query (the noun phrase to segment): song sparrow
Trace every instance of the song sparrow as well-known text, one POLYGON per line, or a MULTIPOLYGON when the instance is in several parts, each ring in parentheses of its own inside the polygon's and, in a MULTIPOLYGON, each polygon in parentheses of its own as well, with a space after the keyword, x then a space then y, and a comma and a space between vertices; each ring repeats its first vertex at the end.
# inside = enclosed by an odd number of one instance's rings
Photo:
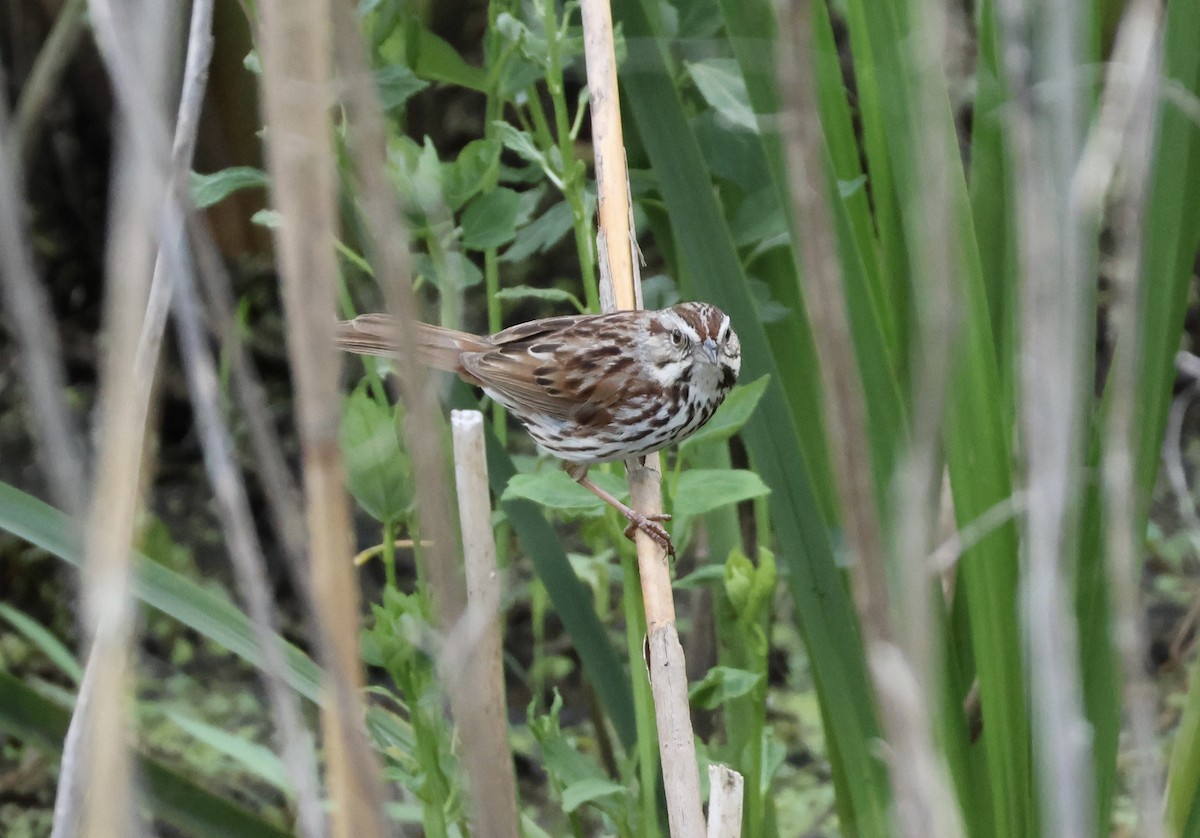
MULTIPOLYGON (((640 514, 593 483, 587 476, 588 465, 651 454, 691 435, 709 420, 735 383, 740 367, 740 344, 727 315, 709 303, 687 302, 659 311, 633 310, 608 314, 553 317, 520 324, 486 337, 416 323, 419 360, 435 368, 454 372, 512 411, 537 443, 564 461, 568 475, 622 513, 630 523, 626 535, 639 528, 671 553, 675 550, 661 522, 670 516, 640 514)), ((397 326, 387 315, 369 314, 338 324, 337 340, 340 348, 360 354, 387 356, 397 354, 397 326)))

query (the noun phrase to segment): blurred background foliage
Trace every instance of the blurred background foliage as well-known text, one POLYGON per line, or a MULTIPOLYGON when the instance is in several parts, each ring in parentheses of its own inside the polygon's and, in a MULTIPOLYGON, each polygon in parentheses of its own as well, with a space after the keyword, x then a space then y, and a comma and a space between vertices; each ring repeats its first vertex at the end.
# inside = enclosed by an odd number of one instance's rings
MULTIPOLYGON (((809 231, 797 227, 788 175, 777 64, 796 43, 768 0, 616 0, 622 99, 647 308, 704 298, 729 312, 744 345, 742 384, 710 425, 664 462, 666 502, 680 554, 677 591, 700 754, 746 775, 745 835, 893 834, 893 791, 843 535, 802 253, 809 231)), ((952 209, 940 244, 953 253, 954 334, 935 468, 948 476, 929 514, 944 511, 936 542, 988 520, 940 579, 931 561, 912 567, 888 537, 889 581, 915 574, 938 592, 931 635, 936 660, 928 716, 966 834, 1040 835, 1052 781, 1039 773, 1020 579, 1028 534, 1015 496, 1028 476, 1022 431, 1019 182, 1005 119, 1019 104, 1004 71, 997 2, 946 3, 938 51, 921 56, 923 2, 806 4, 812 41, 804 55, 826 144, 820 151, 848 323, 864 398, 873 493, 885 533, 900 529, 905 461, 931 411, 919 386, 932 281, 922 262, 926 193, 939 189, 952 209), (931 163, 921 155, 936 134, 952 153, 931 163)), ((1090 732, 1089 772, 1097 834, 1147 834, 1135 811, 1111 586, 1134 586, 1145 630, 1139 663, 1154 681, 1155 760, 1164 768, 1169 834, 1200 835, 1200 689, 1195 685, 1196 522, 1190 479, 1196 464, 1195 373, 1176 371, 1176 351, 1191 349, 1197 323, 1194 274, 1200 229, 1200 172, 1196 120, 1200 2, 1165 3, 1161 88, 1140 236, 1141 290, 1117 289, 1113 245, 1123 183, 1086 239, 1087 361, 1062 388, 1082 390, 1078 503, 1061 558, 1078 645, 1077 684, 1090 732), (1098 474, 1111 399, 1114 306, 1139 303, 1129 350, 1137 359, 1133 501, 1143 541, 1136 579, 1109 576, 1098 474), (1157 479, 1163 450, 1183 475, 1182 486, 1157 479)), ((543 315, 598 309, 589 119, 576 3, 361 1, 356 9, 389 125, 388 170, 410 227, 416 286, 429 321, 483 333, 543 315)), ((496 405, 486 405, 497 540, 505 573, 504 613, 509 719, 527 835, 664 833, 634 558, 616 517, 542 458, 496 405)), ((292 803, 251 666, 259 657, 235 598, 181 375, 173 356, 160 382, 156 471, 139 537, 140 660, 137 713, 144 782, 155 818, 182 834, 278 834, 292 828, 292 803)), ((341 439, 357 521, 372 741, 385 761, 394 819, 434 835, 468 834, 468 807, 432 657, 411 474, 388 362, 348 362, 341 439)), ((62 732, 79 676, 74 606, 79 548, 29 455, 28 411, 11 341, 0 345, 0 591, 0 831, 45 835, 62 732)), ((262 163, 252 3, 217 2, 216 50, 191 189, 235 275, 239 336, 259 363, 284 451, 296 458, 281 310, 271 263, 269 180, 262 163)), ((112 97, 86 37, 43 116, 45 138, 26 159, 29 214, 41 272, 62 330, 73 408, 88 418, 94 403, 112 97)), ((342 314, 381 308, 351 167, 342 165, 342 314)), ((11 105, 63 3, 17 0, 0 8, 0 46, 11 105)), ((308 655, 305 606, 286 570, 277 536, 266 540, 294 691, 315 701, 319 674, 308 655)), ((1101 68, 1114 47, 1121 3, 1075 3, 1080 67, 1101 68)), ((260 512, 266 503, 232 398, 223 406, 241 443, 251 497, 260 512)), ((1098 119, 1103 74, 1083 73, 1081 132, 1098 119)), ((457 383, 444 392, 454 407, 477 406, 479 394, 457 383)), ((622 493, 619 468, 595 478, 622 493)))

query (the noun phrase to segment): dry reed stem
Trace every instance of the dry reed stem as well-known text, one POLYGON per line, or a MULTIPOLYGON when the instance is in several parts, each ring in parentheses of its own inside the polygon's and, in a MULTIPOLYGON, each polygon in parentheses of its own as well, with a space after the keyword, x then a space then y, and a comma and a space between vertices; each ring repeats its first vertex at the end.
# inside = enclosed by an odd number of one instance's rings
MULTIPOLYGON (((387 175, 387 136, 381 104, 367 63, 356 17, 350 5, 335 4, 336 53, 347 120, 347 141, 358 179, 358 195, 376 269, 385 297, 386 307, 398 324, 397 339, 401 358, 415 358, 414 332, 403 325, 418 320, 416 299, 412 287, 408 228, 398 209, 395 191, 387 175)), ((455 551, 455 532, 451 491, 441 431, 444 425, 434 378, 421 363, 402 363, 395 367, 407 413, 405 428, 406 449, 411 457, 415 485, 422 487, 418 515, 421 536, 433 542, 421 556, 439 630, 448 634, 459 620, 466 597, 455 551)))
POLYGON ((260 380, 256 367, 239 334, 235 300, 232 293, 232 280, 208 230, 196 215, 189 215, 190 242, 217 338, 229 360, 233 394, 246 427, 250 445, 249 457, 263 489, 274 533, 288 560, 288 567, 296 588, 311 605, 312 593, 304 537, 303 500, 295 477, 285 458, 273 418, 273 409, 260 380))
POLYGON ((1082 108, 1076 6, 1060 0, 1038 11, 1038 27, 1031 26, 1033 9, 1021 0, 1002 0, 995 5, 1001 36, 1002 65, 1012 97, 1005 120, 1014 175, 1014 195, 1020 283, 1020 414, 1028 505, 1023 536, 1022 588, 1035 756, 1040 780, 1042 825, 1047 834, 1073 838, 1093 835, 1096 829, 1090 729, 1084 713, 1077 632, 1067 581, 1074 569, 1067 560, 1076 539, 1082 480, 1085 400, 1090 396, 1088 286, 1094 283, 1086 255, 1094 235, 1094 220, 1083 211, 1071 183, 1081 148, 1082 108))
POLYGON ((22 165, 28 162, 42 126, 41 120, 45 107, 56 90, 86 30, 85 12, 88 0, 67 0, 59 10, 55 23, 41 48, 26 80, 14 113, 13 130, 14 159, 22 165))
MULTIPOLYGON (((32 428, 37 457, 45 473, 56 504, 74 520, 80 519, 86 504, 86 468, 80 434, 66 400, 67 388, 59 334, 48 296, 39 284, 31 244, 25 231, 22 170, 13 132, 7 124, 4 103, 0 103, 0 284, 9 332, 18 346, 24 381, 29 394, 34 420, 32 428)), ((0 71, 0 87, 5 81, 0 71)))
POLYGON ((451 418, 455 459, 455 474, 466 575, 467 603, 462 620, 450 640, 459 641, 442 660, 455 659, 444 675, 454 710, 469 786, 475 833, 484 838, 517 838, 519 832, 515 777, 507 734, 507 716, 502 658, 501 593, 497 567, 485 449, 483 415, 478 411, 455 410, 451 418))
POLYGON ((336 213, 332 137, 329 119, 333 105, 331 7, 328 0, 268 0, 260 4, 264 107, 268 132, 267 157, 272 176, 272 195, 284 222, 276 232, 288 326, 288 346, 293 375, 297 420, 304 465, 304 486, 313 582, 326 682, 322 716, 332 810, 333 834, 339 838, 365 838, 385 835, 381 771, 365 737, 361 704, 355 691, 363 682, 356 641, 359 621, 357 581, 351 562, 350 514, 337 436, 340 403, 337 382, 339 360, 334 348, 336 262, 334 256, 336 213))
POLYGON ((72 771, 60 781, 60 799, 56 804, 54 834, 129 835, 134 828, 133 788, 127 722, 132 686, 133 610, 131 596, 131 546, 136 516, 142 502, 143 460, 148 434, 150 382, 137 378, 133 362, 144 312, 158 228, 157 213, 165 184, 165 160, 153 156, 154 138, 163 134, 164 45, 169 11, 157 4, 125 3, 119 6, 96 0, 89 5, 93 24, 120 102, 106 263, 105 330, 107 346, 101 361, 99 411, 103 419, 84 550, 83 581, 85 623, 90 642, 88 667, 93 677, 84 681, 92 689, 72 723, 79 726, 80 774, 72 771), (82 812, 76 811, 75 802, 82 796, 82 812), (118 30, 126 33, 123 42, 116 37, 118 30))
POLYGON ((1096 196, 1096 213, 1116 166, 1121 166, 1124 191, 1113 222, 1115 299, 1112 312, 1117 351, 1111 372, 1112 397, 1106 432, 1103 477, 1108 574, 1113 608, 1113 640, 1121 659, 1126 716, 1135 755, 1132 786, 1139 817, 1138 834, 1158 838, 1167 834, 1156 720, 1157 692, 1143 665, 1143 652, 1148 647, 1140 596, 1140 559, 1143 541, 1135 526, 1140 512, 1134 456, 1138 443, 1138 376, 1143 338, 1139 330, 1141 301, 1143 229, 1155 135, 1160 86, 1162 6, 1154 0, 1134 0, 1126 6, 1107 71, 1100 112, 1076 174, 1076 190, 1096 196))
MULTIPOLYGON (((802 266, 808 289, 804 296, 820 358, 825 408, 844 530, 852 553, 855 603, 865 637, 869 668, 889 750, 890 777, 894 792, 894 815, 900 835, 916 836, 961 834, 963 829, 942 759, 934 745, 933 722, 926 708, 936 704, 930 674, 932 656, 925 633, 930 623, 930 581, 920 572, 901 594, 906 620, 894 628, 891 620, 883 535, 874 489, 864 392, 849 328, 840 263, 825 182, 825 140, 819 120, 811 70, 811 5, 792 1, 782 15, 781 31, 791 36, 790 46, 779 54, 779 83, 785 110, 785 144, 797 228, 803 231, 802 266)), ((910 462, 921 482, 916 500, 925 528, 915 534, 917 562, 922 562, 934 518, 938 471, 930 466, 928 450, 917 451, 910 462)))
POLYGON ((142 334, 138 352, 157 355, 167 310, 155 311, 156 291, 159 305, 167 306, 173 298, 181 356, 198 425, 208 474, 217 500, 219 517, 228 543, 239 590, 243 592, 257 644, 261 651, 261 668, 286 775, 295 794, 300 834, 307 836, 326 836, 327 826, 321 806, 317 765, 311 736, 304 723, 296 695, 286 683, 286 663, 275 628, 275 612, 263 556, 240 468, 237 464, 233 440, 220 409, 220 389, 216 370, 208 349, 190 256, 186 244, 186 187, 212 45, 211 30, 212 0, 194 0, 181 98, 172 153, 172 189, 164 211, 163 243, 155 268, 145 329, 142 334))
MULTIPOLYGON (((648 668, 654 702, 670 830, 673 836, 700 836, 705 830, 693 730, 688 703, 686 665, 677 630, 667 552, 640 530, 635 537, 647 628, 648 668)), ((601 299, 614 300, 616 309, 631 309, 640 306, 640 288, 630 211, 628 177, 621 125, 611 13, 607 0, 583 0, 581 6, 597 178, 601 284, 611 283, 611 297, 601 291, 601 299)), ((626 463, 633 507, 645 514, 662 513, 659 455, 646 456, 644 468, 633 459, 626 463)))
POLYGON ((744 779, 740 773, 724 765, 714 763, 708 766, 709 796, 707 838, 740 838, 742 830, 742 818, 744 794, 744 779))

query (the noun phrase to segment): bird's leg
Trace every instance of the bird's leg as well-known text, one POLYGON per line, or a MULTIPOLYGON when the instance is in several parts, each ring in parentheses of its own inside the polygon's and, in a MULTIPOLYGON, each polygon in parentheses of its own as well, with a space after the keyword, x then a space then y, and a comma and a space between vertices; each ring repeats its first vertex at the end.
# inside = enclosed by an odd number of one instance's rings
POLYGON ((645 514, 633 509, 594 483, 587 476, 588 464, 564 463, 564 468, 569 476, 619 512, 628 520, 629 524, 625 531, 626 537, 633 540, 635 530, 640 530, 647 535, 670 555, 675 556, 675 550, 668 533, 660 522, 665 522, 671 519, 670 515, 662 513, 645 514))

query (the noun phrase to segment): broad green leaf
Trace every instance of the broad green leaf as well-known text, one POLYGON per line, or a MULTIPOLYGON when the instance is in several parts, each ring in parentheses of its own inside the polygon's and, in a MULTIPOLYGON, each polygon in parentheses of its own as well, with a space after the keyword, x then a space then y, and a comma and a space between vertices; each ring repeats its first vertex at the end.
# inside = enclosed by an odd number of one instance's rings
POLYGON ((769 375, 763 375, 751 383, 737 386, 726 398, 711 420, 698 431, 678 445, 681 451, 700 443, 719 442, 730 438, 740 430, 750 418, 763 395, 769 382, 769 375))
POLYGON ((0 603, 0 617, 6 620, 40 650, 65 674, 78 684, 82 678, 82 670, 72 653, 58 638, 38 622, 22 612, 4 603, 0 603))
POLYGON ((769 494, 770 490, 756 473, 746 470, 724 469, 719 470, 693 469, 682 473, 675 488, 674 507, 687 516, 698 516, 728 504, 736 503, 769 494))
MULTIPOLYGON (((607 504, 582 486, 561 470, 550 470, 531 474, 518 474, 511 479, 502 496, 502 500, 524 499, 552 509, 595 514, 601 513, 607 504)), ((627 500, 629 495, 628 487, 622 479, 612 474, 596 472, 589 474, 589 479, 619 499, 627 500)))
POLYGON ((745 83, 736 60, 723 58, 713 58, 686 64, 688 71, 704 98, 718 113, 732 124, 752 132, 758 133, 757 119, 750 105, 745 83))
POLYGON ((483 93, 487 93, 487 76, 485 71, 466 62, 449 43, 422 26, 418 26, 418 45, 419 51, 416 63, 416 72, 421 78, 450 83, 483 93))
MULTIPOLYGON (((225 838, 230 835, 247 838, 290 838, 294 833, 262 819, 256 814, 204 789, 170 765, 139 754, 136 769, 148 808, 154 815, 183 834, 200 838, 225 838)), ((68 710, 35 691, 6 671, 0 670, 0 728, 15 738, 28 742, 52 754, 60 753, 69 722, 68 710)))
POLYGON ((469 257, 457 251, 453 251, 445 254, 443 265, 439 267, 428 254, 418 254, 414 260, 417 273, 439 288, 446 290, 458 290, 473 287, 483 282, 483 273, 469 257))
POLYGON ((381 101, 385 109, 390 110, 400 109, 413 95, 429 87, 429 82, 421 79, 406 66, 402 64, 392 64, 376 69, 374 74, 381 101))
POLYGON ((786 218, 780 209, 777 188, 772 185, 767 185, 747 196, 738 209, 734 217, 731 229, 735 242, 740 248, 766 240, 778 240, 782 243, 787 243, 789 235, 786 218))
POLYGON ((380 404, 373 399, 364 383, 345 398, 339 432, 339 441, 344 455, 348 489, 365 511, 382 523, 398 521, 408 513, 412 503, 411 470, 408 456, 402 446, 397 414, 390 406, 380 404))
MULTIPOLYGON (((528 725, 541 750, 545 769, 564 790, 576 786, 571 802, 574 807, 590 801, 600 809, 619 817, 622 801, 612 799, 614 795, 624 792, 623 798, 630 793, 624 786, 615 786, 598 763, 578 751, 560 729, 559 715, 562 705, 562 696, 556 692, 549 714, 535 716, 532 703, 527 711, 528 725)), ((564 810, 568 804, 564 791, 564 810)))
POLYGON ((544 168, 546 163, 545 157, 539 149, 531 136, 528 132, 522 131, 506 122, 498 121, 492 123, 498 137, 505 147, 512 151, 523 159, 536 164, 544 168))
POLYGON ((513 240, 516 233, 520 203, 520 194, 505 187, 499 187, 473 199, 467 206, 462 216, 463 244, 467 249, 481 250, 501 246, 513 240))
POLYGON ((720 564, 710 563, 701 566, 685 576, 674 581, 673 588, 682 590, 693 589, 720 584, 724 579, 724 568, 720 564))
POLYGON ((724 666, 715 666, 708 671, 702 680, 691 685, 688 690, 689 702, 692 706, 710 710, 717 709, 729 700, 749 694, 764 679, 761 674, 724 666))
POLYGON ((388 170, 399 195, 404 199, 407 211, 419 218, 423 216, 436 217, 444 213, 446 202, 442 186, 442 163, 430 138, 426 137, 424 143, 419 145, 409 137, 401 135, 390 140, 388 155, 388 170))
POLYGON ((265 172, 257 168, 245 166, 238 166, 224 169, 210 174, 190 173, 189 185, 193 201, 198 209, 204 209, 214 205, 238 190, 257 187, 264 188, 269 186, 269 178, 265 172))
MULTIPOLYGON (((182 576, 135 553, 134 595, 149 605, 174 618, 255 666, 261 666, 261 656, 255 634, 244 614, 228 601, 182 576)), ((76 530, 64 514, 35 498, 0 481, 0 528, 78 567, 81 563, 81 549, 75 534, 76 530)), ((310 701, 321 702, 321 672, 314 662, 296 647, 280 639, 286 659, 285 676, 290 686, 310 701)))
POLYGON ((255 212, 250 219, 251 223, 270 229, 277 229, 281 227, 283 222, 283 217, 278 211, 269 209, 263 209, 255 212))
POLYGON ((500 143, 493 139, 481 139, 473 141, 463 148, 454 162, 445 165, 442 174, 443 189, 448 207, 455 212, 490 183, 494 183, 499 171, 500 143))
POLYGON ((292 796, 293 792, 281 759, 269 748, 177 711, 170 711, 166 714, 172 721, 193 738, 232 759, 254 775, 265 781, 275 788, 292 796))
POLYGON ((512 300, 535 299, 550 302, 566 302, 571 304, 578 312, 583 313, 587 307, 573 294, 563 289, 555 288, 539 288, 523 285, 502 289, 494 295, 497 300, 512 300))
POLYGON ((593 777, 571 783, 564 788, 562 794, 562 807, 564 812, 573 813, 581 806, 607 796, 620 794, 629 795, 629 789, 624 785, 603 777, 593 777))

